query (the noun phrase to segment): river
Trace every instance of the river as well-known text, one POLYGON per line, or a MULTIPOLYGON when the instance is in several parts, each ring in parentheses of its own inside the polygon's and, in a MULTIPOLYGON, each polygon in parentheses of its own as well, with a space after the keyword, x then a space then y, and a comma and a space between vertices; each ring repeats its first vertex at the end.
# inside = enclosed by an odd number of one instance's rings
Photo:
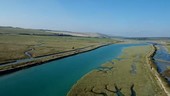
POLYGON ((76 82, 78 80, 84 75, 90 71, 94 69, 99 67, 102 64, 108 62, 113 59, 118 59, 118 57, 121 53, 123 49, 124 48, 132 46, 142 46, 146 44, 114 44, 112 45, 106 46, 95 50, 80 54, 54 61, 41 65, 26 69, 13 73, 6 75, 0 77, 0 96, 66 96, 67 93, 70 89, 76 82))

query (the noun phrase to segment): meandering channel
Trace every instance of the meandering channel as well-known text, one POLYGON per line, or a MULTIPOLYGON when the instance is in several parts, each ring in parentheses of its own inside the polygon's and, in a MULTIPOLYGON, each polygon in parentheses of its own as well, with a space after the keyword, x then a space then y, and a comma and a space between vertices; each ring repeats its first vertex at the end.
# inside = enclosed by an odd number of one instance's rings
POLYGON ((80 54, 62 59, 53 61, 52 62, 48 62, 48 64, 45 64, 16 72, 11 74, 5 75, 0 77, 0 96, 66 96, 67 93, 70 89, 76 82, 78 80, 84 75, 90 71, 94 69, 99 67, 100 65, 113 59, 118 57, 121 53, 123 49, 123 48, 133 46, 141 46, 145 44, 114 44, 112 45, 106 46, 92 51, 80 54))

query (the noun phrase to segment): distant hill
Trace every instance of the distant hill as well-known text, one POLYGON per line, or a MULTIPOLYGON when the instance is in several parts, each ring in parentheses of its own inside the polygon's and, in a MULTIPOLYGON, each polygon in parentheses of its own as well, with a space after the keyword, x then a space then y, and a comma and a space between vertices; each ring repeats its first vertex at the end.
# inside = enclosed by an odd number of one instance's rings
POLYGON ((16 27, 7 26, 3 27, 5 26, 0 26, 0 34, 12 34, 27 35, 36 35, 51 36, 72 36, 87 37, 97 37, 102 38, 106 38, 110 37, 104 34, 97 33, 83 32, 78 32, 64 31, 56 30, 40 29, 28 29, 16 27))
POLYGON ((139 40, 165 40, 170 39, 170 37, 121 37, 124 39, 139 40))
POLYGON ((61 31, 49 30, 51 31, 46 31, 52 33, 62 34, 74 36, 88 37, 110 37, 104 34, 98 33, 82 32, 77 32, 65 31, 61 31))

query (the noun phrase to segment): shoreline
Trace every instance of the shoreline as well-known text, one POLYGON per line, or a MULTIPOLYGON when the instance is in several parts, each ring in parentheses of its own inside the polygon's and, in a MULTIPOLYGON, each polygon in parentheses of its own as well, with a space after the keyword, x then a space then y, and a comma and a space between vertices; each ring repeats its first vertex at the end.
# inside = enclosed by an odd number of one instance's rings
MULTIPOLYGON (((95 50, 102 47, 107 46, 114 44, 116 43, 107 43, 108 44, 94 45, 91 47, 90 48, 86 47, 84 48, 80 48, 80 50, 76 50, 64 52, 62 52, 58 54, 54 54, 43 56, 45 57, 40 56, 38 60, 38 57, 36 57, 37 60, 25 62, 23 63, 19 63, 14 65, 10 64, 12 65, 1 66, 4 68, 0 68, 0 76, 3 75, 9 74, 13 72, 14 72, 28 68, 39 65, 43 65, 42 64, 56 60, 62 59, 68 57, 76 55, 87 52, 94 50, 95 50)), ((115 42, 117 43, 119 42, 115 42)))
POLYGON ((148 67, 150 67, 150 70, 151 72, 154 76, 159 86, 163 89, 167 96, 170 96, 170 93, 167 88, 168 86, 168 84, 164 77, 163 77, 158 73, 157 68, 157 67, 154 63, 155 59, 154 61, 154 58, 153 58, 156 53, 157 49, 155 45, 153 43, 152 45, 152 49, 150 53, 146 56, 146 62, 148 63, 148 67))

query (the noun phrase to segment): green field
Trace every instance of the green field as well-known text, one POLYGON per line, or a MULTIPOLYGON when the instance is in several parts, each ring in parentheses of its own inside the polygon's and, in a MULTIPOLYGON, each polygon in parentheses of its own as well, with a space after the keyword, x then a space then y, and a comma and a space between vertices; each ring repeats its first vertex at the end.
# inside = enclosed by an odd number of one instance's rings
POLYGON ((167 40, 166 45, 167 50, 168 48, 169 54, 170 52, 170 41, 168 42, 167 40))
POLYGON ((124 94, 124 96, 130 96, 132 91, 131 88, 134 83, 133 91, 135 91, 136 95, 137 96, 166 96, 166 95, 159 85, 157 81, 152 73, 150 68, 146 61, 146 55, 152 50, 152 46, 143 46, 141 47, 133 47, 125 49, 122 54, 119 58, 121 59, 117 60, 114 60, 105 64, 102 65, 100 69, 98 69, 94 70, 86 75, 82 78, 73 86, 68 95, 69 96, 94 96, 98 95, 105 96, 117 96, 115 92, 112 91, 116 91, 116 86, 121 89, 119 93, 124 94))
POLYGON ((61 52, 74 49, 80 48, 92 45, 97 45, 110 42, 115 42, 115 40, 104 38, 91 38, 79 37, 61 36, 46 36, 28 35, 27 35, 9 34, 2 34, 4 35, 0 35, 0 63, 6 62, 8 61, 20 59, 27 58, 27 56, 23 53, 31 49, 34 49, 28 52, 32 54, 33 57, 35 57, 50 54, 54 53, 61 52))
POLYGON ((167 46, 168 51, 170 54, 170 46, 167 46))

